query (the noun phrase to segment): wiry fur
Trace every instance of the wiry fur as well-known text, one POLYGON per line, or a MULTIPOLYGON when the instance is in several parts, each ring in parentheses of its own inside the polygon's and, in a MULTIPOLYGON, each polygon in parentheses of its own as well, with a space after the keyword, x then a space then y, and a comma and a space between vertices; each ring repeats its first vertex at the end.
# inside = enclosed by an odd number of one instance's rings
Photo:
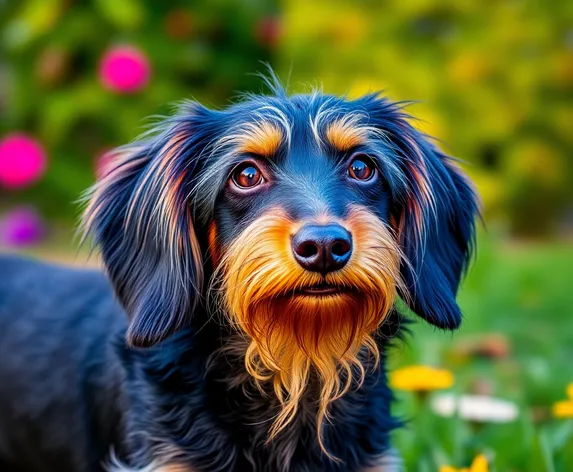
POLYGON ((317 374, 320 381, 319 405, 317 423, 319 441, 323 447, 321 432, 324 418, 328 415, 328 404, 348 392, 352 385, 359 386, 364 380, 367 371, 358 356, 361 348, 373 357, 372 366, 376 367, 379 357, 379 350, 371 335, 384 320, 393 304, 397 287, 401 284, 399 273, 400 250, 390 230, 376 217, 363 207, 350 208, 346 226, 353 232, 355 249, 352 263, 340 271, 326 275, 327 282, 357 289, 356 293, 342 294, 321 301, 300 297, 293 300, 292 295, 298 288, 322 281, 321 275, 303 270, 290 255, 290 236, 301 223, 291 222, 281 209, 272 209, 243 231, 227 251, 221 264, 224 275, 223 289, 224 303, 223 310, 228 313, 232 323, 252 340, 246 351, 246 370, 258 382, 272 381, 275 393, 283 408, 273 423, 269 437, 270 441, 293 420, 306 387, 311 371, 317 374))
POLYGON ((390 448, 389 433, 400 423, 390 416, 391 393, 386 383, 385 357, 403 321, 393 302, 398 294, 416 314, 439 328, 454 329, 462 320, 454 295, 472 252, 476 196, 454 162, 411 126, 402 106, 374 94, 353 100, 316 93, 290 96, 274 82, 271 96, 252 96, 222 111, 213 111, 194 103, 184 103, 174 116, 117 153, 112 169, 88 194, 83 229, 100 249, 109 281, 98 273, 54 268, 8 257, 0 259, 0 334, 0 371, 0 467, 1 471, 101 471, 112 449, 123 469, 160 471, 175 465, 194 471, 365 472, 370 467, 380 467, 390 448), (296 289, 321 279, 297 267, 288 248, 288 239, 304 222, 339 223, 353 233, 355 251, 346 267, 325 277, 356 291, 318 301, 287 296, 296 289), (231 170, 247 159, 254 160, 267 172, 268 182, 260 191, 241 198, 228 187, 231 170), (346 168, 353 153, 367 154, 376 166, 377 179, 365 185, 347 180, 346 168))

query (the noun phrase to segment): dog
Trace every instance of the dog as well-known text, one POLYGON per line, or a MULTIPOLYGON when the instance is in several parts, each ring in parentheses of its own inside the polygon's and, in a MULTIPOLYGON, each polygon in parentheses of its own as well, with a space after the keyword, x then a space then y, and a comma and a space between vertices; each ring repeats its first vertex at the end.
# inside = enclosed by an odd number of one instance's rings
POLYGON ((0 264, 0 471, 194 472, 313 472, 374 472, 403 470, 391 448, 390 433, 402 423, 391 415, 392 394, 384 365, 389 348, 400 340, 411 312, 444 331, 457 329, 463 317, 454 297, 472 254, 478 205, 475 190, 454 161, 412 126, 403 106, 376 93, 353 99, 316 92, 292 96, 272 77, 269 94, 250 95, 223 110, 214 110, 185 101, 176 112, 132 144, 115 152, 112 166, 87 194, 83 230, 100 250, 105 271, 71 269, 5 255, 0 264))

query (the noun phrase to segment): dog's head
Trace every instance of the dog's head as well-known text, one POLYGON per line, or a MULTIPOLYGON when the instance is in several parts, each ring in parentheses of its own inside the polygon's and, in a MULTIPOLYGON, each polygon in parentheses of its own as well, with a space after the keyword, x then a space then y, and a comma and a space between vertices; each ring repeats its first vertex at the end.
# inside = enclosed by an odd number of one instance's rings
POLYGON ((355 100, 320 94, 287 96, 277 85, 272 96, 254 96, 223 111, 208 110, 196 103, 185 103, 176 114, 138 142, 119 151, 113 169, 93 188, 84 223, 101 249, 105 266, 129 317, 128 343, 138 346, 152 346, 189 321, 212 292, 231 324, 251 342, 245 356, 247 370, 259 381, 272 380, 284 408, 275 425, 276 432, 292 418, 311 370, 321 379, 320 411, 324 414, 329 401, 346 391, 352 378, 365 372, 357 354, 362 349, 379 356, 373 335, 400 296, 415 313, 441 329, 455 329, 462 319, 454 297, 470 255, 476 210, 476 196, 454 162, 411 126, 401 106, 374 94, 355 100))

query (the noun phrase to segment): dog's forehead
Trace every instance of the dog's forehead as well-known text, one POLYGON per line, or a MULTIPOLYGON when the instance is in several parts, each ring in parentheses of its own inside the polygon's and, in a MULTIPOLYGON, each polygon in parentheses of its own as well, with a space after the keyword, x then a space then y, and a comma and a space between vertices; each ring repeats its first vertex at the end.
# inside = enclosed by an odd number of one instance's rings
POLYGON ((240 129, 241 139, 241 151, 268 157, 278 152, 279 148, 285 149, 295 157, 302 152, 308 157, 313 154, 328 149, 340 152, 345 152, 366 142, 369 130, 368 123, 368 113, 354 102, 332 96, 317 94, 295 95, 287 98, 267 97, 254 99, 236 109, 239 125, 235 127, 240 129))

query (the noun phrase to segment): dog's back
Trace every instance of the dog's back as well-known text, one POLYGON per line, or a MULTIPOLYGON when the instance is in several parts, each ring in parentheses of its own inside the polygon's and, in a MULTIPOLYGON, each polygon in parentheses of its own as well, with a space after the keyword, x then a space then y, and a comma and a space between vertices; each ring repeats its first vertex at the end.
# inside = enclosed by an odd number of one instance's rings
POLYGON ((14 256, 0 255, 0 469, 4 472, 20 470, 33 471, 90 471, 99 469, 120 424, 121 375, 112 340, 123 328, 124 318, 105 276, 98 271, 78 270, 41 263, 14 256))

